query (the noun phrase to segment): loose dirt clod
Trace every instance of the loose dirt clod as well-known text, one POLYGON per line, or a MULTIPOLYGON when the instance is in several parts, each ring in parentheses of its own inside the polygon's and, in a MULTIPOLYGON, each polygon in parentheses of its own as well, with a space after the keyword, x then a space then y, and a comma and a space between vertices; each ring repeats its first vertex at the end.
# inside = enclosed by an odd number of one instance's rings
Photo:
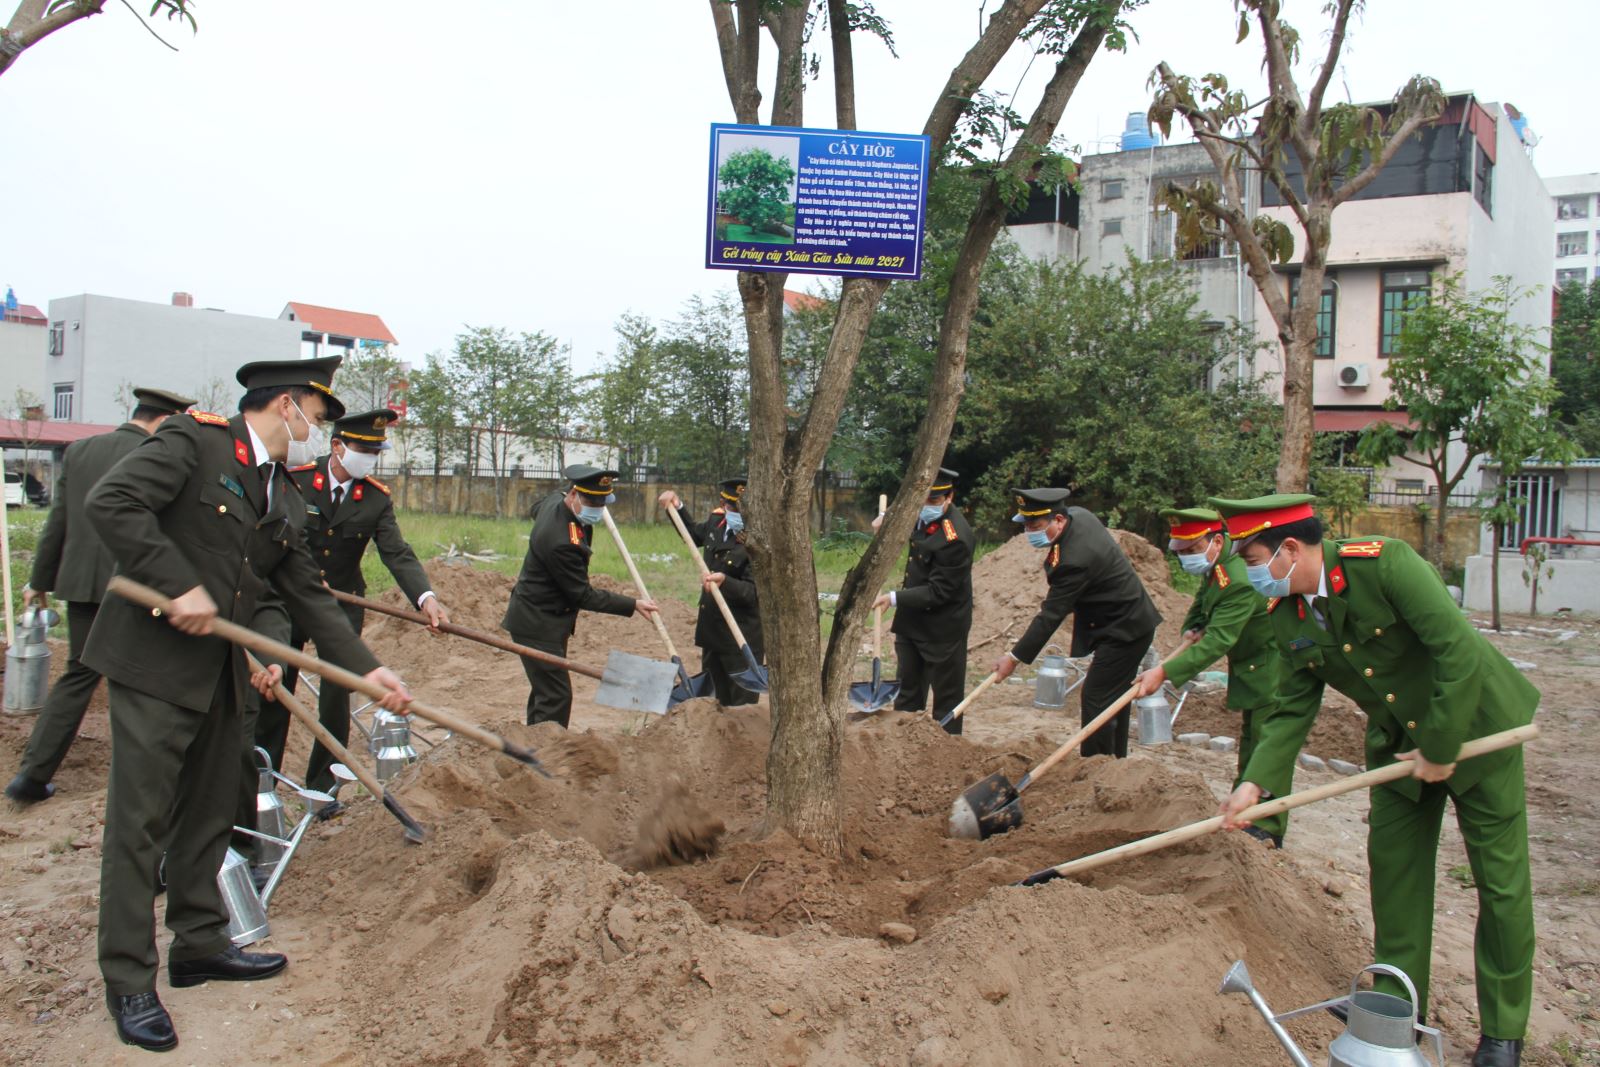
POLYGON ((635 841, 626 854, 624 866, 636 870, 688 864, 715 853, 726 826, 723 820, 712 815, 692 796, 681 780, 673 779, 665 788, 658 803, 646 812, 640 822, 635 841))
POLYGON ((590 732, 579 733, 569 732, 539 750, 540 758, 553 773, 586 782, 615 773, 620 766, 616 748, 599 736, 590 732))

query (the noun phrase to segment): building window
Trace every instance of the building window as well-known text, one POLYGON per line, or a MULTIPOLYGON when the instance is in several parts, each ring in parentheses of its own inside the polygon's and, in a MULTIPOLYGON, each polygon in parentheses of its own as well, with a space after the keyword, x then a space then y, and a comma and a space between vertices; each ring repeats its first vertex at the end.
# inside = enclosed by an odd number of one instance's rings
POLYGON ((74 387, 73 382, 54 385, 54 410, 53 419, 60 421, 71 421, 73 417, 73 409, 74 387))
POLYGON ((1422 496, 1428 494, 1428 488, 1422 479, 1397 479, 1394 484, 1395 492, 1400 495, 1422 496))
POLYGON ((1518 520, 1505 526, 1502 531, 1499 548, 1503 550, 1517 550, 1526 537, 1550 537, 1561 536, 1561 489, 1550 474, 1520 474, 1506 481, 1504 490, 1507 497, 1517 501, 1518 520))
MULTIPOLYGON (((1317 358, 1332 358, 1334 353, 1337 307, 1335 280, 1330 276, 1324 275, 1320 301, 1316 319, 1318 332, 1314 353, 1317 358)), ((1298 303, 1299 293, 1299 275, 1290 278, 1290 302, 1292 307, 1298 303)))
POLYGON ((50 324, 48 336, 48 354, 52 356, 60 356, 64 354, 64 343, 65 325, 64 321, 55 321, 50 324))
POLYGON ((1555 285, 1558 289, 1573 285, 1582 286, 1587 284, 1587 268, 1567 268, 1556 271, 1555 285))
POLYGON ((1565 196, 1557 198, 1557 219, 1561 221, 1588 218, 1590 214, 1589 195, 1580 196, 1565 196))
POLYGON ((1102 200, 1122 199, 1124 195, 1124 182, 1120 180, 1104 180, 1102 184, 1102 200))
POLYGON ((1493 164, 1481 144, 1475 144, 1473 188, 1474 197, 1481 207, 1492 217, 1492 200, 1493 164))
POLYGON ((1122 219, 1108 219, 1102 221, 1102 237, 1113 236, 1120 236, 1122 232, 1122 219))
POLYGON ((1587 231, 1557 234, 1557 257, 1565 257, 1587 255, 1589 250, 1589 235, 1587 231))
POLYGON ((1380 355, 1389 356, 1394 353, 1406 311, 1427 302, 1430 276, 1428 270, 1383 271, 1382 280, 1380 338, 1380 355))

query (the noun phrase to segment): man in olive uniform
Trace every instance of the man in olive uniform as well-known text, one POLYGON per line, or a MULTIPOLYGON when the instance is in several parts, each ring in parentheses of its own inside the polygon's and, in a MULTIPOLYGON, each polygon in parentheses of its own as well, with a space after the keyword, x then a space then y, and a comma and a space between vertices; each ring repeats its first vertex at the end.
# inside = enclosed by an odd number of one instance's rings
MULTIPOLYGON (((576 463, 562 471, 570 488, 549 494, 535 506, 527 553, 501 625, 516 642, 564 657, 580 610, 647 617, 659 610, 655 601, 597 590, 590 584, 588 574, 594 524, 602 522, 604 507, 615 500, 611 490, 619 472, 576 463)), ((565 671, 522 656, 522 663, 531 687, 525 714, 528 725, 552 720, 565 728, 570 720, 572 693, 570 677, 565 671)))
MULTIPOLYGON (((952 505, 958 472, 940 467, 911 534, 903 588, 879 595, 875 608, 895 607, 892 625, 900 690, 893 707, 904 712, 922 712, 931 686, 934 718, 940 720, 960 703, 966 683, 967 642, 972 620, 973 600, 971 576, 974 536, 962 512, 952 505)), ((963 719, 957 718, 944 727, 952 734, 961 734, 963 719)))
POLYGON ((195 401, 161 390, 138 387, 132 391, 137 402, 129 420, 113 431, 73 443, 66 449, 55 488, 53 506, 37 544, 31 576, 24 590, 24 603, 47 607, 50 592, 67 601, 69 656, 64 673, 55 682, 31 732, 18 773, 5 789, 7 797, 24 804, 47 799, 56 791, 51 781, 73 742, 101 676, 81 662, 81 656, 113 566, 112 558, 85 516, 84 505, 91 487, 114 465, 172 415, 186 410, 195 401))
MULTIPOLYGON (((1068 615, 1075 615, 1070 656, 1094 655, 1081 690, 1081 722, 1089 723, 1130 688, 1162 618, 1127 558, 1105 527, 1087 510, 1065 504, 1070 491, 1062 488, 1012 489, 1018 510, 1012 521, 1022 524, 1031 546, 1044 550, 1044 569, 1050 587, 1037 615, 1013 648, 999 657, 993 669, 1002 681, 1021 663, 1031 663, 1068 615)), ((1083 742, 1079 750, 1084 757, 1103 754, 1126 758, 1130 715, 1126 709, 1083 742)))
POLYGON ((764 657, 759 606, 751 562, 744 545, 745 539, 741 503, 747 480, 743 475, 719 483, 720 504, 704 522, 695 523, 688 515, 679 496, 671 489, 659 494, 658 504, 676 509, 695 543, 703 548, 703 556, 710 573, 703 577, 694 641, 701 650, 701 668, 711 679, 717 701, 727 707, 758 703, 759 695, 739 686, 731 675, 748 669, 743 654, 714 601, 709 588, 718 587, 758 662, 764 657))
MULTIPOLYGON (((1238 769, 1241 776, 1256 745, 1262 721, 1273 705, 1282 661, 1272 634, 1265 598, 1256 593, 1246 578, 1244 559, 1233 554, 1220 514, 1207 508, 1165 509, 1161 514, 1170 524, 1169 550, 1174 552, 1185 572, 1199 577, 1202 583, 1184 620, 1184 637, 1191 642, 1165 666, 1157 665, 1139 676, 1137 697, 1157 693, 1166 680, 1181 688, 1222 656, 1228 657, 1227 706, 1242 713, 1238 747, 1238 769)), ((1286 812, 1246 828, 1251 835, 1281 848, 1288 817, 1286 812)))
POLYGON ((322 582, 304 542, 305 507, 282 462, 314 446, 320 422, 343 413, 329 386, 338 358, 248 364, 237 373, 246 391, 234 418, 202 412, 170 419, 100 479, 87 504, 87 517, 115 559, 118 572, 173 599, 167 610, 152 610, 112 596, 101 605, 82 660, 108 679, 113 743, 103 842, 98 956, 119 1038, 149 1050, 166 1050, 178 1043, 174 1025, 155 992, 157 957, 153 916, 157 864, 166 843, 166 924, 175 935, 167 960, 171 985, 184 988, 210 980, 255 980, 279 973, 288 961, 280 954, 243 952, 230 943, 217 877, 228 844, 240 770, 241 698, 250 677, 242 651, 210 634, 214 618, 248 623, 269 584, 326 657, 389 690, 383 704, 401 712, 411 699, 397 676, 381 666, 350 627, 322 582))
MULTIPOLYGON (((1479 909, 1475 941, 1476 986, 1481 1033, 1473 1067, 1513 1067, 1518 1064, 1531 1005, 1535 940, 1527 836, 1523 754, 1520 745, 1456 763, 1463 742, 1530 723, 1541 694, 1465 619, 1434 569, 1403 541, 1372 538, 1326 542, 1308 496, 1286 494, 1247 500, 1215 500, 1257 591, 1272 599, 1269 615, 1275 640, 1287 660, 1277 704, 1265 718, 1242 782, 1222 808, 1226 823, 1263 797, 1288 793, 1292 766, 1329 685, 1355 700, 1368 717, 1366 758, 1369 768, 1409 760, 1413 775, 1371 790, 1368 851, 1376 958, 1411 977, 1424 1009, 1428 998, 1437 852, 1445 806, 1452 802, 1477 888, 1479 909)), ((1399 983, 1379 977, 1380 989, 1404 996, 1399 983)))
MULTIPOLYGON (((324 580, 332 589, 363 596, 366 590, 361 563, 369 542, 375 541, 381 559, 406 597, 428 618, 431 628, 449 620, 420 562, 399 529, 388 487, 370 475, 380 452, 389 449, 387 429, 399 416, 391 409, 381 409, 343 416, 335 421, 330 454, 289 470, 304 499, 307 515, 306 539, 324 580)), ((274 701, 262 704, 256 728, 256 742, 268 752, 275 766, 281 770, 289 723, 288 713, 274 701)), ((322 723, 342 745, 349 740, 349 692, 324 680, 319 693, 319 716, 322 723)), ((312 749, 305 780, 308 788, 325 792, 333 786, 332 755, 319 741, 312 749)), ((365 611, 355 605, 340 604, 355 633, 362 632, 365 611)), ((307 634, 296 626, 289 641, 294 648, 303 648, 307 634)), ((292 691, 296 672, 289 671, 284 685, 292 691)))

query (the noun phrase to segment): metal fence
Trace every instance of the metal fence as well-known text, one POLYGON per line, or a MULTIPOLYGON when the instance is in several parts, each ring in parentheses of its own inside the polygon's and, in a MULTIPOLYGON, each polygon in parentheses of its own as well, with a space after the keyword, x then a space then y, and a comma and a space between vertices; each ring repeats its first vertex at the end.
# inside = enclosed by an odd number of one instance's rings
POLYGON ((1562 489, 1549 474, 1520 474, 1508 480, 1505 488, 1508 496, 1523 501, 1518 507, 1518 521, 1503 528, 1498 548, 1505 550, 1517 550, 1526 537, 1560 537, 1562 489))
MULTIPOLYGON (((1439 502, 1436 494, 1404 491, 1368 491, 1368 502, 1373 505, 1388 506, 1412 507, 1424 504, 1435 508, 1439 502)), ((1469 508, 1481 506, 1481 501, 1472 493, 1456 493, 1448 497, 1448 506, 1454 508, 1469 508)))

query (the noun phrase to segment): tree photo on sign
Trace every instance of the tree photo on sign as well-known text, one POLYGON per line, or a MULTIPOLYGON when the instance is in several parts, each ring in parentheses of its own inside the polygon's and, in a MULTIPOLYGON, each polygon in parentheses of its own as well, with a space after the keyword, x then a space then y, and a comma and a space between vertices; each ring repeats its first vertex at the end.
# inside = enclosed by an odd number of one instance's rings
MULTIPOLYGON (((749 241, 765 243, 792 243, 794 239, 794 199, 793 185, 797 175, 795 165, 787 158, 776 155, 764 148, 753 147, 731 154, 717 171, 719 214, 729 216, 729 221, 723 224, 719 218, 719 237, 731 241, 749 241)), ((763 138, 776 142, 787 141, 793 143, 793 138, 763 138)))

